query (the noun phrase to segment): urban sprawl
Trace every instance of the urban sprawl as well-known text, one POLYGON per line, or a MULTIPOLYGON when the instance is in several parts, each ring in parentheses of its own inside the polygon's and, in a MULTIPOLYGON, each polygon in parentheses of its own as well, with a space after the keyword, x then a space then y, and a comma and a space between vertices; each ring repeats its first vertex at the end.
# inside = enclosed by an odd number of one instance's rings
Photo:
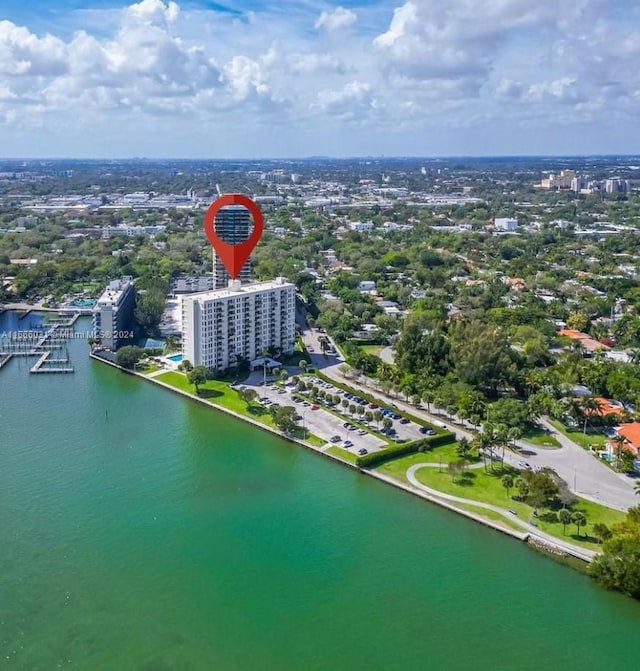
MULTIPOLYGON (((589 561, 592 576, 603 585, 639 597, 640 530, 637 512, 640 464, 640 157, 496 158, 227 161, 0 161, 0 309, 18 313, 21 327, 0 334, 0 368, 13 357, 37 357, 30 372, 74 372, 65 340, 87 331, 92 355, 286 436, 316 450, 552 552, 589 561), (220 194, 245 193, 259 204, 265 217, 265 233, 237 279, 232 280, 202 232, 204 212, 220 194), (27 315, 47 313, 43 321, 33 324, 27 315), (78 320, 91 316, 91 327, 78 320)), ((249 238, 253 222, 247 210, 233 205, 219 211, 215 223, 218 236, 232 244, 249 238)))

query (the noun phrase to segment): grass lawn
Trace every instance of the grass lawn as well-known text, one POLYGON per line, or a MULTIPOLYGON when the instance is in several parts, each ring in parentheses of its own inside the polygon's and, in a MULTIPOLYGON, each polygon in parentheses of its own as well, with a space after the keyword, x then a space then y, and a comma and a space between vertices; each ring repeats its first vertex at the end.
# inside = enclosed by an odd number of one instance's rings
POLYGON ((379 357, 380 353, 384 347, 380 345, 364 345, 359 347, 367 354, 379 357))
POLYGON ((330 454, 350 463, 355 464, 356 462, 357 456, 345 449, 336 446, 332 446, 326 450, 326 453, 330 454))
POLYGON ((146 366, 138 364, 137 368, 137 372, 139 372, 143 374, 143 375, 147 375, 156 371, 160 370, 160 366, 158 366, 154 364, 150 364, 146 366))
POLYGON ((555 437, 550 434, 542 427, 538 427, 535 429, 529 429, 522 434, 522 439, 542 447, 553 448, 559 448, 560 444, 555 437))
POLYGON ((564 424, 556 420, 551 420, 551 424, 568 438, 577 444, 582 447, 588 447, 590 445, 596 446, 600 449, 603 449, 608 438, 602 434, 596 434, 586 433, 586 446, 585 445, 585 438, 582 431, 569 430, 564 424))
MULTIPOLYGON (((414 465, 424 463, 442 463, 444 473, 449 462, 459 460, 456 450, 456 444, 452 443, 428 451, 416 453, 388 461, 376 468, 379 471, 407 483, 406 474, 408 468, 414 465)), ((477 459, 472 459, 469 463, 477 462, 477 459)))
POLYGON ((575 525, 568 525, 564 536, 562 524, 558 521, 556 512, 545 510, 539 511, 538 518, 533 518, 533 508, 526 503, 514 499, 518 492, 512 489, 508 495, 500 480, 505 473, 518 474, 518 470, 507 467, 496 467, 495 472, 485 473, 483 469, 468 470, 463 477, 458 477, 453 483, 449 474, 444 470, 440 472, 436 468, 421 469, 416 474, 417 479, 427 486, 442 492, 491 504, 516 511, 520 519, 528 522, 534 520, 539 529, 559 538, 564 539, 595 551, 599 547, 595 538, 589 535, 594 524, 603 523, 609 526, 625 518, 623 513, 579 498, 570 509, 583 511, 587 518, 587 526, 581 528, 580 537, 576 535, 575 525))
POLYGON ((324 440, 308 432, 306 434, 306 441, 312 445, 317 447, 321 447, 325 445, 327 441, 324 440))
MULTIPOLYGON (((204 384, 199 386, 199 397, 207 400, 216 405, 223 407, 267 425, 273 426, 271 415, 267 409, 253 402, 248 408, 245 401, 240 398, 238 391, 230 387, 227 382, 218 380, 207 380, 204 384)), ((196 397, 194 385, 189 384, 186 376, 179 372, 169 372, 159 375, 155 378, 175 388, 186 392, 196 397)))
POLYGON ((525 530, 506 517, 496 512, 468 504, 454 503, 455 507, 468 511, 492 521, 497 522, 515 531, 524 532, 525 530))

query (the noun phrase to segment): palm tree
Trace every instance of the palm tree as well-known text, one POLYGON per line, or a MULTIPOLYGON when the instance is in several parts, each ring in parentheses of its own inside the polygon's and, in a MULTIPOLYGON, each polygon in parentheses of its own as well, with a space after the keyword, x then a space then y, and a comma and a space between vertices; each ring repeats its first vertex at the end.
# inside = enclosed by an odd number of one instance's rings
POLYGON ((575 511, 571 516, 572 523, 576 525, 578 538, 580 535, 580 527, 586 526, 587 520, 586 516, 583 512, 579 511, 575 511))
POLYGON ((639 479, 636 483, 634 490, 636 494, 636 495, 640 496, 640 481, 639 479))
POLYGON ((601 416, 603 411, 602 408, 602 404, 600 400, 592 396, 582 398, 581 404, 583 411, 583 416, 592 415, 597 415, 601 416))
POLYGON ((509 499, 509 494, 510 490, 514 485, 514 480, 512 476, 508 474, 507 474, 502 477, 501 481, 502 485, 507 491, 507 496, 509 499))
POLYGON ((566 526, 571 523, 572 519, 571 511, 563 507, 558 514, 559 520, 563 525, 563 535, 566 535, 566 526))
POLYGON ((512 448, 515 449, 517 441, 522 437, 522 430, 518 427, 511 427, 508 431, 508 437, 510 441, 511 439, 512 444, 512 448))
POLYGON ((502 447, 502 461, 504 464, 504 458, 505 450, 509 443, 510 438, 509 435, 509 429, 506 425, 502 424, 498 424, 495 429, 494 436, 496 446, 502 447))
POLYGON ((615 466, 617 470, 619 466, 622 453, 625 443, 625 438, 617 433, 616 436, 611 440, 614 444, 614 451, 616 459, 615 466))
POLYGON ((425 403, 427 407, 427 412, 431 414, 431 404, 433 403, 435 394, 433 390, 427 389, 422 392, 422 399, 425 403))
POLYGON ((469 455, 471 448, 471 443, 467 438, 463 436, 458 440, 458 444, 456 450, 458 455, 463 459, 467 459, 469 455))
POLYGON ((308 362, 304 359, 303 359, 299 361, 299 366, 303 373, 305 373, 308 366, 308 362))
POLYGON ((384 418, 383 413, 379 410, 374 410, 376 411, 372 414, 376 422, 376 430, 380 429, 379 428, 379 422, 384 418))

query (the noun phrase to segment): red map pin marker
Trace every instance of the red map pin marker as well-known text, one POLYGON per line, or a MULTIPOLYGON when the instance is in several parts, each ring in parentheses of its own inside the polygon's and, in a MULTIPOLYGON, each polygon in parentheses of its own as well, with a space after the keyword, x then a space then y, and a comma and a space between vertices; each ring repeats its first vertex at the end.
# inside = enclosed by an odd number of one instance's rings
POLYGON ((260 238, 264 228, 264 220, 259 206, 250 198, 241 194, 226 194, 213 202, 207 211, 204 218, 204 230, 207 237, 232 279, 236 279, 260 238), (246 241, 236 244, 227 243, 218 236, 215 230, 215 218, 220 209, 231 205, 239 205, 244 207, 250 212, 253 222, 253 231, 251 235, 246 241))

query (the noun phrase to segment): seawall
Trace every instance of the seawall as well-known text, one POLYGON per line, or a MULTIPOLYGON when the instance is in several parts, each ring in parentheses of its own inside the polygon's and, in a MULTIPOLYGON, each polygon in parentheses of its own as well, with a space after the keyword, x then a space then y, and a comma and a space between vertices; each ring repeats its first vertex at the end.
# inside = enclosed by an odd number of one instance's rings
POLYGON ((379 472, 367 469, 362 469, 311 444, 283 433, 274 427, 270 427, 260 423, 255 420, 171 386, 159 380, 122 367, 91 352, 90 358, 109 365, 127 374, 132 375, 153 383, 170 391, 251 424, 257 428, 276 435, 288 441, 302 446, 320 455, 375 479, 386 484, 428 501, 457 514, 522 542, 530 544, 538 549, 542 549, 550 555, 560 557, 572 557, 585 562, 591 561, 577 547, 574 553, 568 549, 537 538, 527 532, 520 532, 471 512, 457 507, 426 492, 419 490, 379 472))

